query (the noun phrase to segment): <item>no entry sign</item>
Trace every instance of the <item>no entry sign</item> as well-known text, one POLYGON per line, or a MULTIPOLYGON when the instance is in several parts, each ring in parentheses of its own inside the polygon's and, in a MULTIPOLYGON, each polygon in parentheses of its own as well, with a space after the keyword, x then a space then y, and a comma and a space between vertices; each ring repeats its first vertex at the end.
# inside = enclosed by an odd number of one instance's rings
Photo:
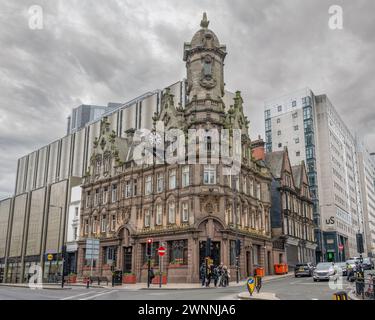
POLYGON ((158 248, 158 255, 160 256, 164 256, 165 255, 166 249, 165 248, 161 246, 161 247, 158 248))

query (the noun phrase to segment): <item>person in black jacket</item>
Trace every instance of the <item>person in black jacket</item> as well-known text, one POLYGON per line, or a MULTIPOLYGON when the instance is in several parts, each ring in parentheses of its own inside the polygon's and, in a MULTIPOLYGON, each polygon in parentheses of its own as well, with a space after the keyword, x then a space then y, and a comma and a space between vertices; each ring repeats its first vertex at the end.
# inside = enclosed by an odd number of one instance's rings
POLYGON ((153 279, 155 278, 155 274, 152 266, 149 271, 149 280, 151 285, 153 279))
POLYGON ((216 266, 212 265, 212 277, 214 281, 214 286, 217 287, 219 277, 219 273, 218 266, 216 266))
POLYGON ((205 263, 202 263, 200 269, 199 273, 202 286, 203 287, 205 286, 206 278, 206 267, 205 263))

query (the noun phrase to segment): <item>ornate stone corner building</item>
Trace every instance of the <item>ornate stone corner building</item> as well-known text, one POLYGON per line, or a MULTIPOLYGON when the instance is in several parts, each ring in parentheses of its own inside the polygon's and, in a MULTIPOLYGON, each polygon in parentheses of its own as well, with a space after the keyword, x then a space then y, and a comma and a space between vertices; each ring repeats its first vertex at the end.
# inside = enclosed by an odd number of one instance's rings
POLYGON ((287 263, 291 266, 295 266, 297 263, 310 262, 315 262, 315 251, 317 246, 314 236, 313 205, 311 197, 306 168, 303 160, 300 165, 291 166, 287 147, 282 151, 277 151, 266 154, 265 160, 267 165, 270 169, 274 178, 272 183, 271 194, 272 202, 271 213, 272 231, 274 251, 274 261, 277 263, 287 263))
POLYGON ((166 273, 169 282, 199 282, 199 267, 205 258, 207 240, 211 238, 211 254, 214 264, 225 263, 231 270, 232 280, 236 273, 236 238, 241 240, 239 268, 241 278, 253 274, 256 267, 263 267, 268 274, 273 270, 270 212, 270 187, 272 179, 270 172, 262 162, 257 162, 252 158, 251 143, 248 133, 249 122, 243 114, 243 100, 237 91, 233 105, 225 106, 222 98, 224 94, 224 61, 226 54, 226 47, 220 43, 217 37, 208 27, 209 22, 204 14, 200 29, 193 37, 191 42, 184 45, 184 58, 187 70, 187 103, 185 109, 175 105, 174 97, 168 89, 163 92, 160 111, 153 117, 154 122, 162 121, 167 129, 177 128, 187 133, 189 129, 241 129, 242 157, 239 179, 235 180, 223 174, 223 164, 210 164, 211 143, 209 138, 205 143, 208 159, 207 164, 169 164, 136 165, 133 154, 136 146, 135 130, 127 130, 125 139, 119 137, 109 129, 111 125, 105 117, 101 125, 100 136, 96 139, 92 149, 91 164, 83 182, 78 267, 79 276, 87 276, 90 272, 90 261, 85 261, 85 239, 95 237, 100 239, 100 255, 93 268, 93 275, 111 276, 111 268, 136 275, 137 281, 146 281, 147 273, 146 243, 149 238, 153 239, 153 250, 152 262, 156 273, 162 264, 162 271, 166 273), (167 250, 162 262, 158 257, 156 250, 162 244, 167 250))

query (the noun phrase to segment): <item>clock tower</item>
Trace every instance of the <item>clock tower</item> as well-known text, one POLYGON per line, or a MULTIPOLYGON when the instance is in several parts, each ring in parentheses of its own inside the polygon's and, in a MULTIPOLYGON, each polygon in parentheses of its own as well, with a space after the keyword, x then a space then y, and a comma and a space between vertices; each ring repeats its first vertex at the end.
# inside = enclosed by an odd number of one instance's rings
POLYGON ((202 112, 205 113, 204 119, 208 114, 213 122, 222 122, 224 115, 224 105, 222 99, 224 95, 224 61, 226 54, 226 46, 221 44, 218 38, 214 32, 208 28, 209 23, 205 12, 200 25, 201 29, 196 32, 190 42, 184 44, 184 54, 183 59, 186 63, 187 75, 186 91, 188 102, 186 106, 187 116, 189 127, 194 122, 202 120, 202 112))

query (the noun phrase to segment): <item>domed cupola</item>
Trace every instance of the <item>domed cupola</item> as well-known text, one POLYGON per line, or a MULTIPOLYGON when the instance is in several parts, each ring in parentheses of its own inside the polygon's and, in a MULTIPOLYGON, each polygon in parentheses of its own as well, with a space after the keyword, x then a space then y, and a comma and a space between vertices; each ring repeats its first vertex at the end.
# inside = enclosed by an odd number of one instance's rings
POLYGON ((224 65, 224 61, 226 54, 226 45, 221 45, 218 38, 214 32, 208 28, 209 22, 206 13, 204 13, 200 26, 202 28, 195 33, 190 43, 184 43, 184 54, 183 59, 186 63, 187 73, 187 93, 190 101, 197 99, 204 99, 208 97, 215 100, 220 100, 224 93, 224 75, 223 71, 224 65))

